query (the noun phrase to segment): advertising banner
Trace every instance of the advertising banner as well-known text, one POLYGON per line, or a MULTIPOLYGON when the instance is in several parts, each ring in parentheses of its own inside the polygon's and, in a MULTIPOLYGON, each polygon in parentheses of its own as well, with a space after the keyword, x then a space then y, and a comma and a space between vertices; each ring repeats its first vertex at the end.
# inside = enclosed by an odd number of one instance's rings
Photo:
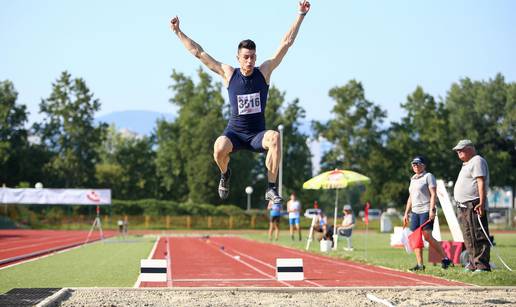
POLYGON ((19 189, 7 188, 0 188, 0 204, 25 204, 32 205, 36 204, 55 205, 111 205, 111 189, 69 189, 23 188, 19 189))

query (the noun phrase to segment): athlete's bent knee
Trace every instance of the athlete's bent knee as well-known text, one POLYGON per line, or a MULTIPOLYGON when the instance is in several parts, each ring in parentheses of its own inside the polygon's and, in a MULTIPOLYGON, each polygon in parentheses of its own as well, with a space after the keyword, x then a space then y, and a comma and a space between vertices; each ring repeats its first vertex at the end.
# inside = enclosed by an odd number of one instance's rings
POLYGON ((269 148, 274 148, 278 146, 280 141, 280 136, 279 132, 271 130, 267 134, 267 144, 269 148))
POLYGON ((232 148, 232 144, 231 143, 227 137, 222 136, 218 138, 217 139, 214 144, 214 158, 215 160, 219 160, 227 156, 230 152, 232 148))

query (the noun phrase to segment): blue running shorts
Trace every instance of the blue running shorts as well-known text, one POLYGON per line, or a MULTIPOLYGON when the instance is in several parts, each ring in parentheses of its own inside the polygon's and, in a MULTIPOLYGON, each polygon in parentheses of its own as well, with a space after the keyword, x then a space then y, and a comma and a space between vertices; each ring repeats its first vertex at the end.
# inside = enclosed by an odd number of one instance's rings
POLYGON ((241 150, 249 150, 255 152, 266 152, 266 149, 263 148, 262 143, 263 138, 266 131, 265 130, 260 132, 254 133, 250 133, 238 132, 227 126, 223 133, 223 135, 229 138, 233 146, 232 153, 241 150))

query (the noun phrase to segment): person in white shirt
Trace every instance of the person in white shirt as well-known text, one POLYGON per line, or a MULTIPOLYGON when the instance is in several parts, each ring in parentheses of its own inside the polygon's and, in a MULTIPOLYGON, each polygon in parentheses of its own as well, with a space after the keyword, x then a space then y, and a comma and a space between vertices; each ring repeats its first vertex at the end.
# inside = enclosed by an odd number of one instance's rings
POLYGON ((351 205, 344 205, 343 210, 344 215, 343 218, 341 226, 338 229, 338 234, 346 238, 347 240, 347 247, 344 248, 345 251, 353 251, 351 236, 352 236, 352 230, 355 225, 355 217, 353 214, 351 205))
POLYGON ((290 234, 292 240, 295 240, 294 231, 294 227, 298 233, 299 241, 303 240, 302 239, 301 235, 300 222, 300 217, 301 205, 299 201, 297 200, 296 195, 294 192, 292 192, 289 200, 287 203, 287 210, 289 214, 289 218, 290 234))
POLYGON ((480 272, 491 272, 490 259, 489 229, 486 211, 487 207, 487 193, 489 185, 489 168, 486 160, 476 153, 476 150, 471 140, 462 140, 452 149, 457 153, 458 157, 463 163, 454 187, 454 198, 459 209, 458 216, 460 225, 463 235, 465 245, 469 255, 469 262, 466 268, 467 271, 480 272))
MULTIPOLYGON (((424 224, 422 229, 425 240, 429 242, 430 246, 436 250, 442 257, 442 268, 447 270, 451 262, 444 252, 440 243, 435 240, 432 235, 433 223, 436 211, 436 181, 434 176, 430 172, 426 172, 426 159, 421 156, 416 156, 411 163, 412 169, 415 173, 411 179, 409 189, 409 196, 406 204, 406 208, 403 220, 404 227, 408 222, 409 212, 411 216, 410 221, 410 230, 414 231, 424 224)), ((426 270, 423 261, 423 248, 415 248, 414 252, 416 256, 417 264, 409 271, 421 271, 426 270)))

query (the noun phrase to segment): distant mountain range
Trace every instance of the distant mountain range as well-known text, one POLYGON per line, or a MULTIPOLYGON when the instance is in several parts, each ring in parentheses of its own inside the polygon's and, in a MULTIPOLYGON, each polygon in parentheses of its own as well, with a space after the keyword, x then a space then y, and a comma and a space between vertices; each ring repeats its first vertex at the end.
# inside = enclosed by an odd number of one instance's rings
POLYGON ((175 121, 175 115, 171 113, 164 113, 152 111, 140 110, 131 110, 129 111, 122 111, 114 112, 95 118, 95 122, 104 122, 110 124, 115 124, 115 126, 118 130, 127 129, 138 134, 145 135, 150 135, 156 127, 156 121, 159 119, 164 119, 168 121, 175 121))

